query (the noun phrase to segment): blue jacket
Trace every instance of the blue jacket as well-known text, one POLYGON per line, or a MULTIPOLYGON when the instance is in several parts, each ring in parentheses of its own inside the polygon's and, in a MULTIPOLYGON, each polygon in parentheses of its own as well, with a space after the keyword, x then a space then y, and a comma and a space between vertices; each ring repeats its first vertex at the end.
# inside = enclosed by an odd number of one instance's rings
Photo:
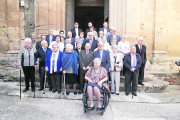
MULTIPOLYGON (((48 43, 48 47, 50 45, 49 36, 50 35, 46 35, 46 40, 48 43)), ((53 34, 52 41, 55 41, 55 36, 53 34)))
MULTIPOLYGON (((49 51, 51 52, 48 52, 46 59, 46 62, 45 67, 48 67, 48 71, 50 74, 51 68, 50 70, 51 67, 50 66, 51 58, 53 51, 49 51)), ((59 51, 57 62, 57 73, 61 72, 60 71, 61 65, 61 60, 63 52, 59 51)))
MULTIPOLYGON (((98 46, 97 45, 97 40, 93 39, 93 41, 90 51, 94 51, 94 48, 95 50, 98 46)), ((84 43, 84 47, 86 43, 90 43, 89 42, 88 38, 84 43)))
MULTIPOLYGON (((103 31, 104 34, 104 28, 99 28, 99 31, 103 31)), ((107 28, 107 33, 111 31, 109 30, 111 29, 107 28)))
MULTIPOLYGON (((125 55, 124 62, 124 66, 129 70, 131 70, 131 53, 129 53, 125 55)), ((141 62, 141 57, 137 52, 136 55, 137 64, 135 68, 137 70, 141 67, 142 61, 141 62)))
POLYGON ((36 64, 38 57, 39 59, 39 67, 45 67, 45 63, 46 57, 49 51, 51 51, 50 47, 49 49, 48 47, 45 54, 44 50, 42 48, 42 47, 38 49, 35 54, 35 62, 36 64))
MULTIPOLYGON (((107 43, 108 41, 111 46, 110 40, 113 38, 113 35, 111 34, 109 35, 108 35, 107 39, 107 43)), ((120 36, 118 35, 116 35, 116 43, 117 45, 120 40, 120 36)))
MULTIPOLYGON (((108 71, 109 71, 110 65, 110 60, 109 51, 103 50, 103 53, 101 63, 102 68, 103 67, 108 71)), ((100 58, 100 54, 99 50, 98 50, 94 52, 94 60, 96 58, 100 58)))

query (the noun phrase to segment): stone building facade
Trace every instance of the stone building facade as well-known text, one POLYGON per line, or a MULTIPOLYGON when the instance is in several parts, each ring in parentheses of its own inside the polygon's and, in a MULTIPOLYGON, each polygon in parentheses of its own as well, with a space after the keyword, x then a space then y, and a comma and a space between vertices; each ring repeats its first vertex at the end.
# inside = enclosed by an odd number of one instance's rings
MULTIPOLYGON (((87 19, 89 20, 93 20, 93 15, 97 17, 96 12, 100 14, 101 7, 104 12, 102 21, 108 21, 110 27, 116 28, 118 35, 127 34, 127 39, 131 45, 137 43, 137 37, 141 36, 145 38, 144 43, 147 47, 147 53, 148 59, 151 63, 162 64, 171 64, 177 71, 177 69, 172 63, 180 58, 180 49, 179 45, 180 33, 179 35, 180 27, 180 0, 3 0, 0 3, 0 45, 1 59, 9 53, 17 53, 21 46, 23 46, 25 37, 30 37, 33 39, 33 43, 40 40, 40 36, 48 34, 49 29, 54 29, 54 34, 58 34, 59 30, 63 30, 67 33, 72 27, 75 20, 83 19, 78 17, 77 13, 75 12, 79 7, 85 10, 80 12, 82 15, 86 10, 86 8, 90 7, 96 9, 100 10, 93 12, 92 18, 87 19), (25 7, 20 3, 24 1, 25 7)), ((92 13, 87 12, 86 15, 91 15, 92 13)), ((100 26, 96 20, 95 24, 100 26)), ((101 19, 100 17, 95 19, 101 19)))

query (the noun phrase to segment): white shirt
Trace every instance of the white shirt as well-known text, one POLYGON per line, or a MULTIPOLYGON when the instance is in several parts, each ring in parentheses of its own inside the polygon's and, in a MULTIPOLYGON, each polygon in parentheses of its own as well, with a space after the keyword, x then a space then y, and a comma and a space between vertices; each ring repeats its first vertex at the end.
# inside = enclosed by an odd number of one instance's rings
POLYGON ((100 51, 100 55, 101 61, 102 61, 103 49, 102 51, 98 50, 100 51))
POLYGON ((135 63, 135 67, 137 65, 136 54, 133 55, 131 52, 131 68, 133 65, 134 58, 136 62, 135 63))
POLYGON ((53 50, 52 45, 56 43, 57 45, 58 43, 59 48, 59 51, 63 52, 64 48, 64 43, 61 42, 57 43, 56 42, 57 41, 54 41, 50 43, 49 47, 52 51, 53 50))
POLYGON ((116 41, 116 35, 113 35, 113 37, 116 41))
POLYGON ((124 58, 124 56, 123 51, 125 53, 129 53, 130 51, 130 46, 128 41, 125 41, 124 44, 121 40, 119 43, 118 41, 118 47, 120 50, 122 58, 124 58))
POLYGON ((107 29, 104 29, 104 35, 105 37, 107 33, 107 29))
POLYGON ((80 36, 78 34, 78 28, 75 28, 76 36, 80 36))
POLYGON ((142 45, 141 45, 138 44, 139 49, 140 51, 140 46, 141 46, 141 51, 142 49, 142 45))
POLYGON ((51 44, 53 36, 50 36, 49 34, 49 41, 51 44))

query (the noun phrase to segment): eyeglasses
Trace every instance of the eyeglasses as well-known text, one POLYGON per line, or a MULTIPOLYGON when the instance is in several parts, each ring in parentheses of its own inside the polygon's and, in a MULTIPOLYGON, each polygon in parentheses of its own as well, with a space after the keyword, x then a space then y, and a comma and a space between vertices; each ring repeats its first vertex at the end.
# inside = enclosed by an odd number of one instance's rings
POLYGON ((94 35, 90 35, 88 36, 92 36, 94 35))
POLYGON ((97 45, 101 47, 102 46, 104 45, 97 45))

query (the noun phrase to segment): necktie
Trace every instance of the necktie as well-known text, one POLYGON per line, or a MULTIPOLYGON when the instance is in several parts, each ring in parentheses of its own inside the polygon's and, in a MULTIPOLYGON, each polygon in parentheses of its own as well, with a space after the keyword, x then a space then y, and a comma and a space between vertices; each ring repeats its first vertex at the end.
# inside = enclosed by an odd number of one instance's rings
POLYGON ((136 64, 135 54, 134 56, 133 54, 133 63, 132 68, 135 68, 136 64))
POLYGON ((88 52, 87 50, 87 54, 88 56, 88 52))
POLYGON ((140 44, 140 53, 142 49, 141 45, 140 44))
POLYGON ((46 53, 46 48, 44 48, 44 52, 46 53))

